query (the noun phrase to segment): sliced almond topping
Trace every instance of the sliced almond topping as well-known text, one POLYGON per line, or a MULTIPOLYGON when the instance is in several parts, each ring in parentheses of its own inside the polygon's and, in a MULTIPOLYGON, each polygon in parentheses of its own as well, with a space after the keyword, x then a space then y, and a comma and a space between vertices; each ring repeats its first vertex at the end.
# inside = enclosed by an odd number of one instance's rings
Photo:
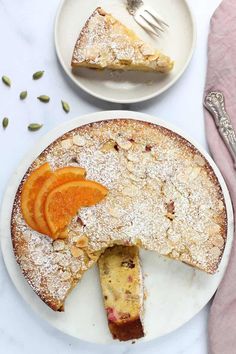
POLYGON ((67 149, 71 148, 73 143, 72 144, 72 139, 66 139, 68 140, 63 140, 61 143, 61 145, 63 149, 67 149))
POLYGON ((109 214, 113 217, 118 218, 120 217, 121 213, 120 209, 119 209, 115 207, 114 208, 110 208, 109 210, 109 214))
POLYGON ((78 135, 73 136, 73 144, 78 145, 76 146, 81 146, 81 147, 85 145, 86 143, 86 139, 82 136, 78 134, 78 135))
POLYGON ((73 260, 71 265, 70 268, 71 272, 74 274, 78 272, 79 272, 81 265, 81 263, 77 260, 73 260))
POLYGON ((127 154, 127 159, 132 162, 139 162, 139 154, 136 153, 132 151, 129 151, 127 154))
POLYGON ((208 229, 208 233, 210 236, 214 236, 220 233, 221 229, 219 225, 218 224, 215 224, 211 225, 208 229))
POLYGON ((116 143, 114 140, 110 140, 106 142, 102 145, 102 146, 100 150, 103 152, 108 152, 115 149, 116 143))
POLYGON ((90 61, 95 61, 99 56, 99 49, 95 47, 91 47, 93 48, 87 48, 86 51, 86 57, 87 59, 85 60, 90 61))
POLYGON ((83 255, 83 251, 79 248, 75 246, 71 246, 71 248, 70 248, 72 256, 76 258, 79 257, 81 257, 83 255))
POLYGON ((178 252, 175 250, 173 250, 171 256, 172 254, 172 258, 173 257, 176 259, 178 259, 180 255, 179 252, 178 252))
POLYGON ((215 246, 219 247, 220 248, 224 246, 224 241, 223 237, 219 235, 216 235, 214 236, 210 239, 212 244, 215 246))
POLYGON ((92 260, 96 260, 95 261, 98 259, 99 255, 95 253, 88 251, 87 252, 88 257, 92 260))
POLYGON ((173 230, 172 230, 167 233, 168 235, 168 239, 175 244, 179 243, 180 245, 181 241, 181 234, 177 232, 176 232, 173 230))
POLYGON ((122 190, 123 195, 131 197, 136 197, 134 196, 138 195, 139 191, 138 187, 137 187, 133 185, 128 185, 130 186, 126 186, 123 190, 123 192, 122 190))
POLYGON ((68 267, 70 263, 70 261, 68 257, 68 255, 62 254, 57 254, 61 256, 60 257, 58 260, 58 264, 63 267, 68 267))
POLYGON ((203 157, 199 155, 195 155, 194 157, 194 161, 198 166, 202 167, 204 166, 206 162, 204 158, 203 157))
POLYGON ((217 247, 213 247, 209 252, 210 256, 214 259, 218 259, 219 258, 221 254, 221 250, 217 247))
POLYGON ((145 43, 146 44, 143 44, 140 48, 140 52, 145 56, 151 56, 155 54, 155 50, 149 45, 145 43))
POLYGON ((61 278, 62 281, 66 281, 70 279, 71 277, 71 273, 67 271, 66 271, 62 273, 61 278))
POLYGON ((199 167, 195 167, 193 168, 189 168, 188 171, 188 176, 190 181, 195 180, 198 176, 200 174, 201 168, 199 167))
POLYGON ((55 240, 53 243, 53 250, 57 252, 57 251, 61 251, 65 248, 65 244, 63 240, 55 240))
POLYGON ((88 245, 88 240, 87 236, 82 236, 76 243, 76 247, 83 248, 87 247, 88 245))
POLYGON ((160 254, 163 255, 167 255, 172 252, 173 247, 169 246, 171 245, 165 244, 167 245, 160 246, 159 251, 160 254))
POLYGON ((73 243, 76 243, 80 238, 81 237, 77 234, 79 233, 74 233, 72 234, 71 235, 71 239, 73 243))
POLYGON ((130 178, 128 179, 132 179, 131 180, 136 182, 140 182, 140 177, 135 175, 136 174, 130 173, 129 173, 128 177, 130 178))
POLYGON ((201 245, 192 244, 189 248, 191 256, 193 259, 194 260, 198 262, 203 262, 206 258, 206 251, 204 249, 201 245))
MULTIPOLYGON (((122 66, 122 64, 124 65, 128 65, 132 63, 132 60, 131 60, 129 55, 128 54, 116 52, 116 60, 117 58, 122 66)), ((132 57, 132 54, 131 55, 132 57)))
POLYGON ((128 140, 126 140, 122 138, 117 138, 116 140, 118 145, 124 150, 128 150, 131 149, 132 145, 132 144, 133 143, 128 140))
POLYGON ((135 170, 135 166, 133 162, 129 161, 128 162, 126 165, 127 168, 129 172, 133 173, 135 170))
POLYGON ((39 265, 39 266, 43 264, 43 260, 42 257, 37 257, 39 256, 35 257, 34 258, 34 263, 35 265, 39 265))
POLYGON ((158 65, 161 66, 162 65, 163 66, 164 65, 165 67, 166 63, 160 60, 159 59, 159 55, 158 54, 154 54, 154 55, 149 56, 149 60, 153 62, 158 60, 158 65))

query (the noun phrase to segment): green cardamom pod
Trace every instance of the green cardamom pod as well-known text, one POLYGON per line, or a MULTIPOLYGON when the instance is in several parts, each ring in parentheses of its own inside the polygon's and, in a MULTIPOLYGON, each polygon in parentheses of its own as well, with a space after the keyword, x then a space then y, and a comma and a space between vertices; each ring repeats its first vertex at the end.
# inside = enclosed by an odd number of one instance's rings
POLYGON ((40 100, 41 102, 48 103, 50 101, 50 97, 45 95, 40 95, 42 96, 37 97, 39 101, 40 100))
POLYGON ((32 123, 28 125, 28 130, 31 131, 36 131, 42 128, 44 126, 41 124, 36 123, 32 123))
POLYGON ((32 77, 34 80, 38 80, 38 79, 42 78, 43 74, 44 76, 44 71, 38 71, 34 73, 32 77))
POLYGON ((21 100, 24 100, 27 96, 28 95, 27 91, 23 91, 19 94, 21 95, 19 96, 21 100))
POLYGON ((62 100, 61 102, 63 110, 67 113, 71 112, 70 111, 70 107, 68 103, 62 100))
POLYGON ((6 85, 10 87, 11 86, 11 82, 10 78, 6 76, 2 76, 2 82, 6 85))
POLYGON ((9 119, 6 117, 5 117, 2 122, 2 125, 4 129, 6 129, 9 123, 9 119))

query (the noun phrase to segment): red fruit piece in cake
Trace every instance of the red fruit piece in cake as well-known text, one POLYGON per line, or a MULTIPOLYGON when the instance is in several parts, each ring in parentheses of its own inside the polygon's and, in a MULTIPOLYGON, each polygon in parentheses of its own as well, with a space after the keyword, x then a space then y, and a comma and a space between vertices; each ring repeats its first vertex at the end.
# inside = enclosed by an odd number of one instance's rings
POLYGON ((142 321, 143 309, 143 289, 141 268, 139 258, 139 252, 136 246, 129 247, 125 246, 115 246, 106 250, 99 259, 100 278, 103 294, 105 307, 110 331, 114 339, 118 339, 121 341, 131 340, 140 338, 144 336, 142 321))

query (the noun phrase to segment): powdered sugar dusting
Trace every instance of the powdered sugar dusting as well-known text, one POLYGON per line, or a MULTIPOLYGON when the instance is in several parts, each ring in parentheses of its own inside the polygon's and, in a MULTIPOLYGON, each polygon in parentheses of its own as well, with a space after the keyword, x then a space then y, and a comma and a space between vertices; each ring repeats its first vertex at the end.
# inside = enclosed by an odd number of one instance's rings
POLYGON ((87 178, 101 183, 109 189, 108 196, 100 203, 94 207, 80 209, 79 218, 75 217, 70 224, 68 239, 55 243, 49 238, 30 229, 24 222, 19 205, 20 193, 16 197, 12 220, 12 236, 17 259, 26 277, 33 288, 45 302, 56 309, 61 307, 68 293, 81 277, 83 273, 96 262, 103 249, 114 244, 137 245, 169 257, 183 261, 210 273, 216 270, 220 261, 224 247, 226 234, 226 213, 221 189, 211 167, 199 152, 185 140, 163 128, 142 122, 127 120, 118 120, 91 124, 77 129, 63 136, 50 146, 35 162, 32 169, 46 161, 54 168, 72 165, 84 167, 87 171, 87 178), (88 245, 78 251, 74 248, 80 236, 88 238, 88 245))

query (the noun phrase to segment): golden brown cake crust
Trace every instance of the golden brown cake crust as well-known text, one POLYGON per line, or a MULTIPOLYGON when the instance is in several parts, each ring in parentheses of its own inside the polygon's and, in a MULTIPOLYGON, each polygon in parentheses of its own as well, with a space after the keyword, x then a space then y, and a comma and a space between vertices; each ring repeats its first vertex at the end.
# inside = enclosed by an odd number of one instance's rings
POLYGON ((127 322, 117 323, 112 322, 108 322, 109 327, 114 339, 118 339, 121 341, 125 341, 142 338, 144 335, 142 323, 139 317, 136 319, 128 320, 127 322))
POLYGON ((155 250, 160 254, 184 262, 209 273, 214 273, 217 269, 223 254, 227 230, 227 215, 222 191, 216 176, 206 159, 185 139, 165 128, 150 123, 127 119, 118 119, 89 124, 75 129, 59 138, 43 151, 30 167, 23 179, 16 194, 11 219, 12 241, 16 258, 26 279, 42 300, 55 310, 61 309, 69 292, 77 283, 85 271, 95 263, 104 249, 117 243, 135 245, 151 250, 155 250), (94 207, 81 209, 79 217, 82 222, 78 222, 77 217, 73 219, 69 228, 69 239, 55 241, 30 229, 24 222, 20 208, 20 199, 22 184, 31 171, 46 161, 54 168, 71 165, 80 166, 87 169, 89 179, 93 179, 105 185, 109 190, 108 197, 101 203, 94 207), (88 247, 74 253, 75 246, 80 238, 85 236, 89 238, 88 247))

